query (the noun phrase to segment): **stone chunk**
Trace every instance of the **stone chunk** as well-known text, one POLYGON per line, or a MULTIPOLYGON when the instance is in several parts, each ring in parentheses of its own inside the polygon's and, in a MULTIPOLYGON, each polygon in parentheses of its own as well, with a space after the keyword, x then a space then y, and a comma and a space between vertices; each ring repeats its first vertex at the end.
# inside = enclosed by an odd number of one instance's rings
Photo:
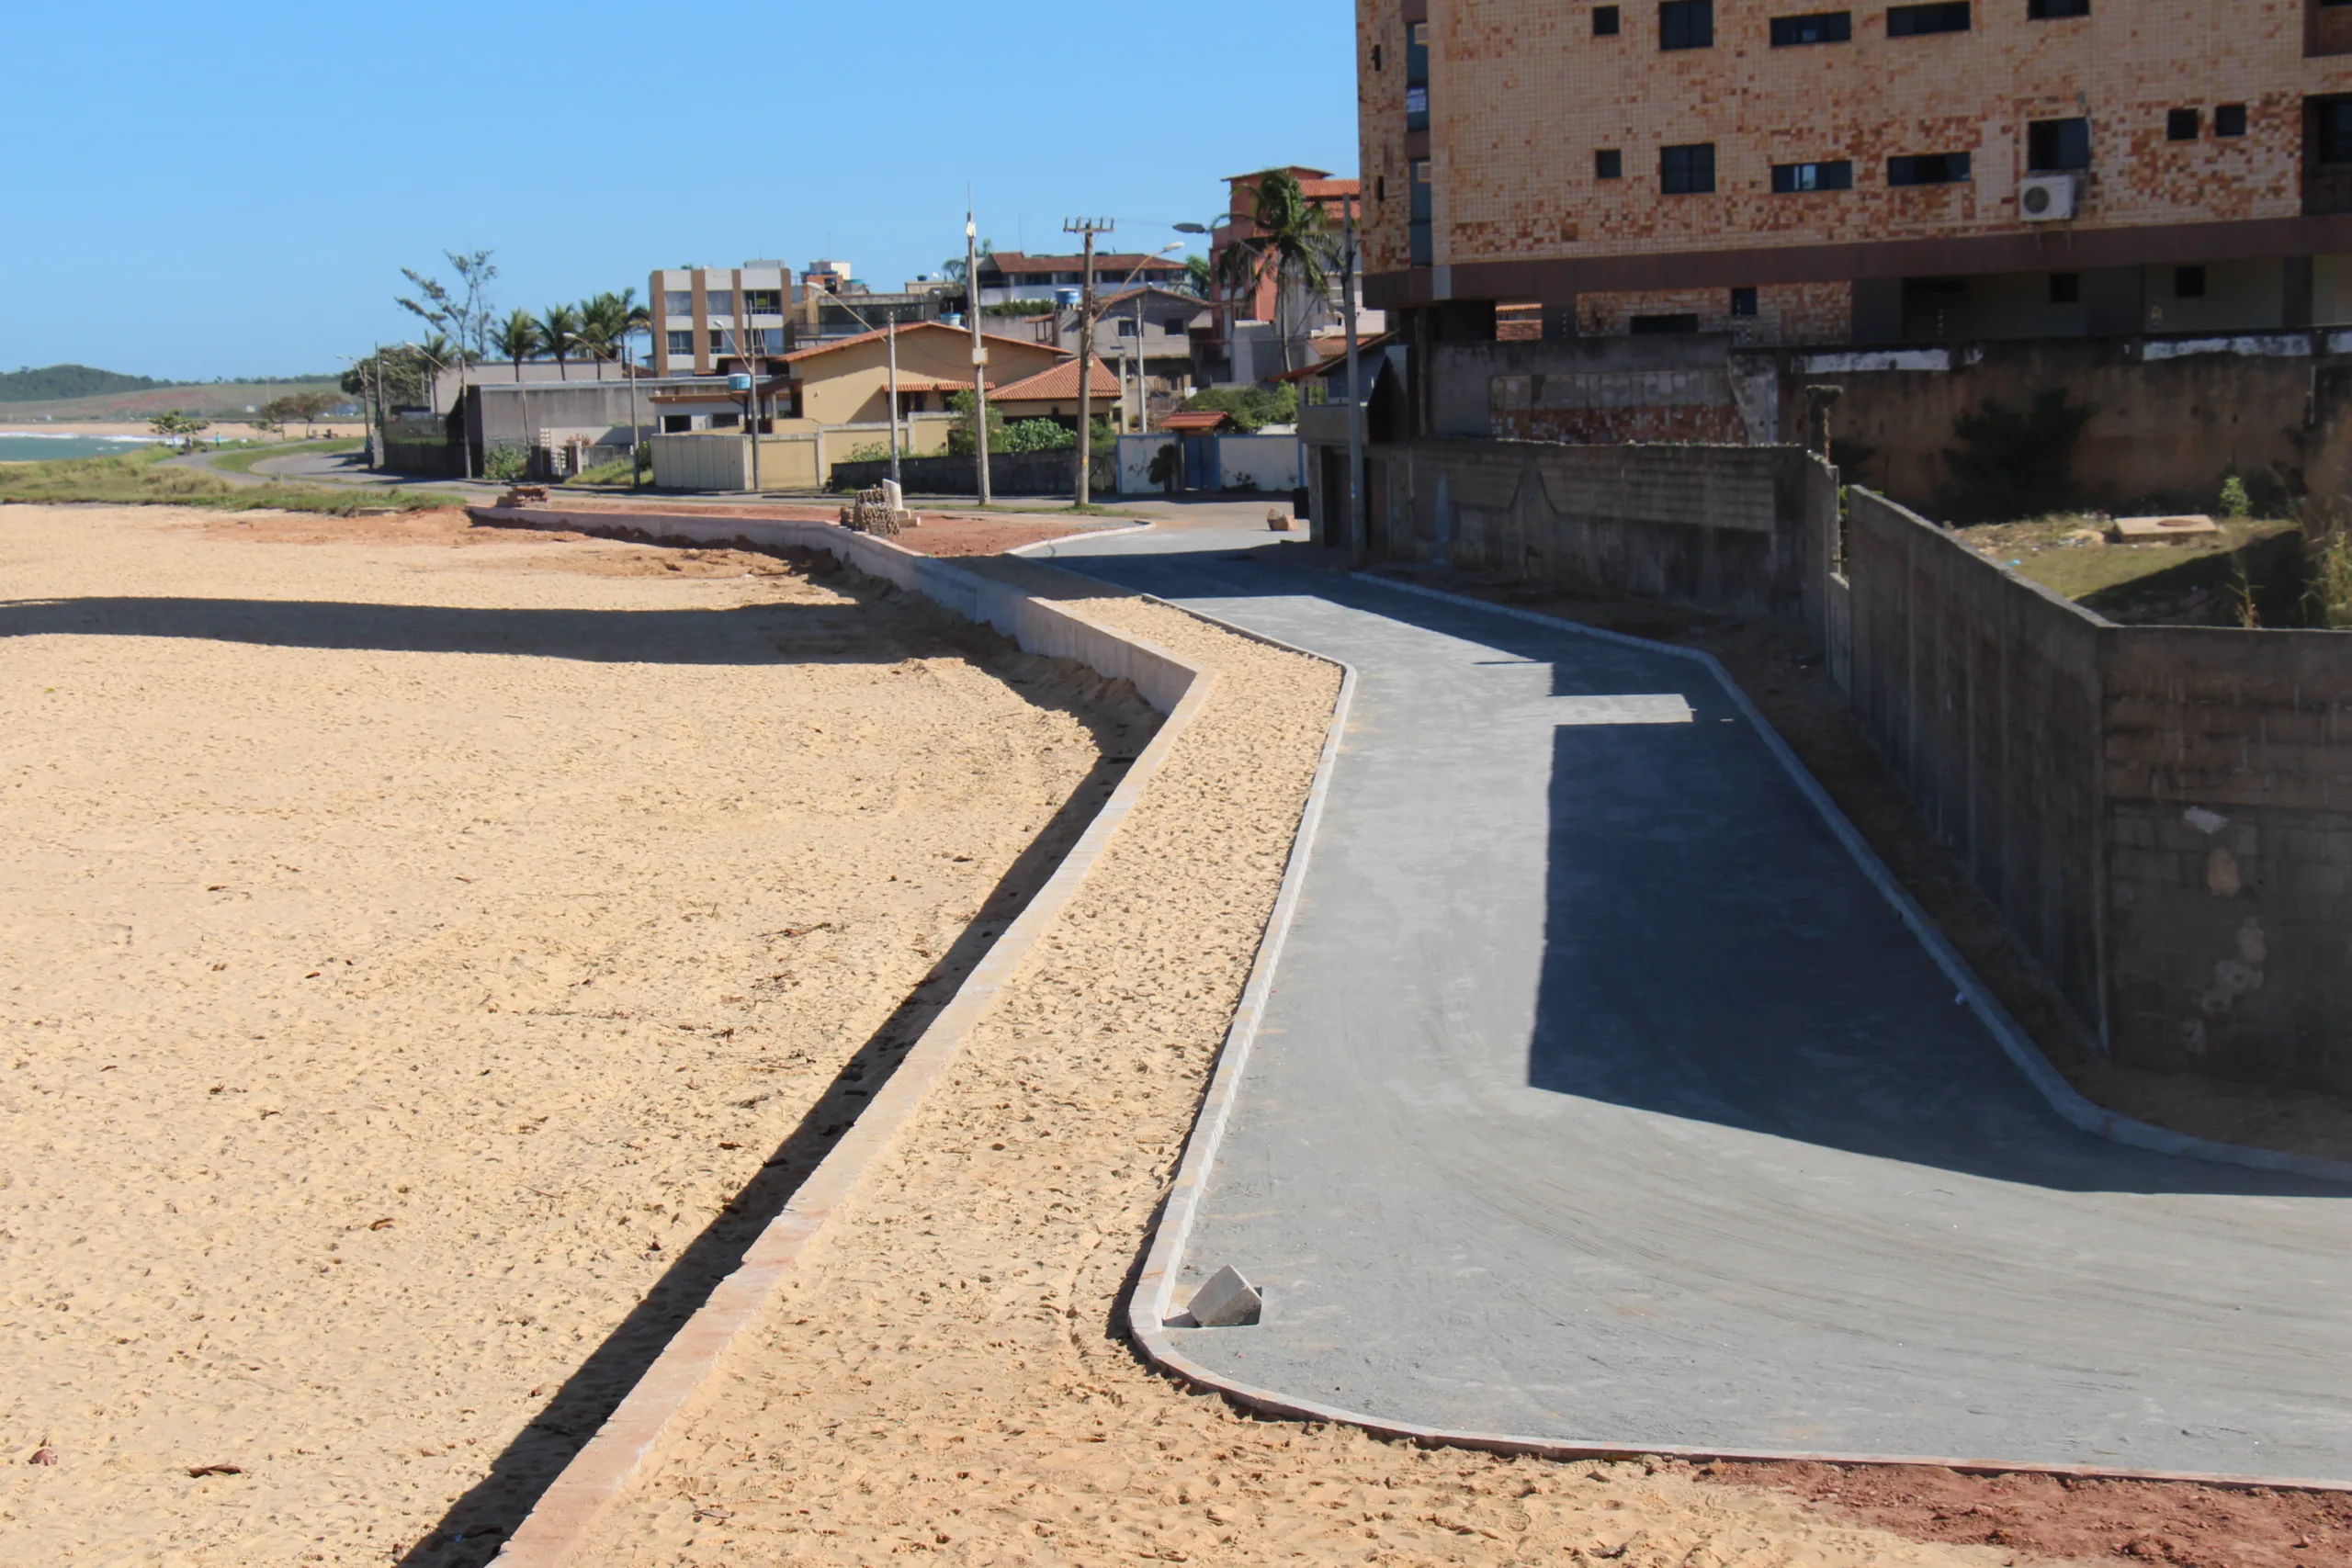
POLYGON ((2199 513, 2114 519, 2110 528, 2110 537, 2117 542, 2161 542, 2177 539, 2219 535, 2222 531, 2210 515, 2199 513))
POLYGON ((1262 1295, 1229 1265, 1221 1268, 1193 1296, 1189 1311, 1194 1324, 1201 1327, 1252 1326, 1260 1322, 1262 1311, 1262 1295))

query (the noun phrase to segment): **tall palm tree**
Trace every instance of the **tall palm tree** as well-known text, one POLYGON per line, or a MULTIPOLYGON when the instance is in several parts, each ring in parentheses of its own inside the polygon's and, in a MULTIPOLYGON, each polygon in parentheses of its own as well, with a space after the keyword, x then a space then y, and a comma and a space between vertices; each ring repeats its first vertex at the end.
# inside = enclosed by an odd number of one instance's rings
POLYGON ((568 358, 583 344, 582 312, 571 304, 548 307, 541 315, 537 323, 542 347, 559 361, 560 379, 568 380, 568 358))
POLYGON ((491 344, 502 356, 509 357, 514 366, 516 383, 521 383, 521 362, 539 352, 541 337, 538 321, 526 310, 517 307, 493 333, 491 344))
POLYGON ((582 342, 598 365, 598 378, 602 378, 602 364, 608 360, 617 360, 630 333, 651 328, 650 309, 637 302, 633 287, 616 293, 608 291, 594 296, 580 307, 582 342))
POLYGON ((1217 259, 1216 281, 1236 294, 1252 291, 1270 276, 1275 282, 1275 326, 1282 343, 1285 370, 1293 369, 1293 342, 1284 325, 1285 310, 1294 293, 1305 300, 1329 295, 1331 271, 1338 264, 1338 246, 1322 209, 1306 198, 1295 177, 1283 171, 1269 171, 1258 177, 1253 218, 1255 233, 1230 245, 1217 259))

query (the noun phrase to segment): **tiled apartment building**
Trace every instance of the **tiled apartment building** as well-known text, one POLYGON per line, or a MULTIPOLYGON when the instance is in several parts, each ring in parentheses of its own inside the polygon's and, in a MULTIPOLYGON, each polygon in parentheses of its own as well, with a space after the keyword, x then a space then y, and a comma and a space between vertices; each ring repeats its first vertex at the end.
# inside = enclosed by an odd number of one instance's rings
POLYGON ((1489 335, 1496 305, 1540 306, 1544 337, 1723 331, 1751 343, 1864 343, 2244 331, 2352 321, 2352 0, 1969 0, 1839 6, 1821 0, 1358 0, 1363 170, 1367 188, 1367 304, 1415 311, 1438 340, 1489 335))

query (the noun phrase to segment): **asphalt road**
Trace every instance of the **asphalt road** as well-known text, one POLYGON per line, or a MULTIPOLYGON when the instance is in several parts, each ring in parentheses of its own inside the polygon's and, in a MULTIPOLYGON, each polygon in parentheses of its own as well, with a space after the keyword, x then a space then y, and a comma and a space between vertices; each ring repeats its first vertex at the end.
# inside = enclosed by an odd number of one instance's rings
POLYGON ((1274 563, 1261 530, 1182 528, 1054 547, 1052 560, 1354 664, 1357 701, 1269 1011, 1204 1197, 1178 1294, 1229 1262, 1268 1291, 1262 1325, 1180 1333, 1183 1353, 1237 1380, 1390 1420, 1568 1440, 2065 1464, 2352 1481, 2352 1189, 2130 1149, 2072 1128, 2027 1083, 1701 663, 1274 563))

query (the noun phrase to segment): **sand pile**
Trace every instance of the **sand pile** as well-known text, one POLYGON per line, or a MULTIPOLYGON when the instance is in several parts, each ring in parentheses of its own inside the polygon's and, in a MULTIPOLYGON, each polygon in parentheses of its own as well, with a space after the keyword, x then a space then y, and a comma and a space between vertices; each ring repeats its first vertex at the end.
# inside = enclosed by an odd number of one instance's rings
POLYGON ((912 602, 869 603, 765 558, 498 535, 456 552, 462 519, 360 522, 0 508, 0 1562, 258 1564, 391 1562, 509 1453, 558 1463, 605 1393, 633 1377, 628 1345, 658 1335, 685 1254, 778 1149, 809 1161, 860 1100, 853 1056, 887 1055, 901 1001, 953 985, 959 938, 1010 874, 1108 750, 1129 754, 1156 721, 1138 704, 912 602))

